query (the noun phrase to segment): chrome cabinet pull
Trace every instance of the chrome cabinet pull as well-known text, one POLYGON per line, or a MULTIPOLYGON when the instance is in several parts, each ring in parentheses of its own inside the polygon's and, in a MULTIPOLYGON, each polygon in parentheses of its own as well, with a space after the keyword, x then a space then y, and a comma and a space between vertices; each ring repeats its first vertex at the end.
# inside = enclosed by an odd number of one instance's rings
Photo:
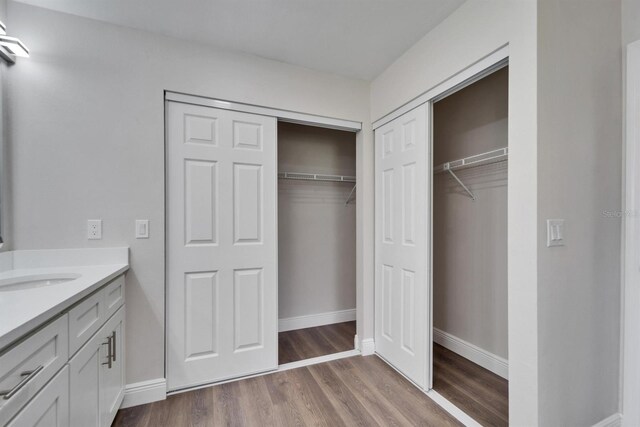
POLYGON ((114 363, 116 360, 116 331, 113 331, 111 336, 110 338, 113 346, 112 355, 112 359, 114 363))
POLYGON ((25 371, 20 374, 24 378, 10 390, 6 391, 0 391, 0 395, 6 400, 10 399, 13 396, 21 389, 41 371, 45 368, 42 364, 35 369, 31 371, 25 371))
POLYGON ((112 347, 111 343, 112 339, 112 336, 108 336, 110 337, 107 337, 107 342, 101 344, 103 345, 107 345, 108 347, 107 362, 103 362, 102 365, 107 365, 110 370, 112 366, 112 347))

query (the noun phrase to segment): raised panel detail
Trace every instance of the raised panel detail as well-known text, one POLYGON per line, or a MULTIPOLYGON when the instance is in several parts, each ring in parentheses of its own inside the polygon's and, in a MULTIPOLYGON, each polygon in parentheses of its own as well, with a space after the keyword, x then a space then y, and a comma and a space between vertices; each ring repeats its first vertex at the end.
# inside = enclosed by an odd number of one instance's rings
POLYGON ((217 245, 218 225, 218 173, 217 162, 213 161, 193 160, 186 159, 184 168, 185 174, 185 242, 186 246, 199 245, 217 245))
POLYGON ((402 235, 403 233, 402 240, 405 245, 415 245, 415 209, 416 205, 415 182, 415 163, 410 163, 412 164, 403 165, 402 170, 402 235))
POLYGON ((218 316, 219 312, 218 301, 218 279, 217 272, 211 272, 185 273, 185 360, 189 361, 206 357, 214 357, 218 355, 218 316))
POLYGON ((394 142, 393 140, 394 136, 394 132, 393 129, 392 129, 382 135, 382 158, 386 158, 388 156, 393 153, 394 146, 394 142))
POLYGON ((393 342, 392 325, 393 299, 392 297, 393 291, 393 266, 383 265, 382 268, 382 335, 393 342))
POLYGON ((258 150, 262 150, 262 125, 258 123, 253 123, 237 121, 233 121, 233 144, 234 148, 258 150))
POLYGON ((393 213, 394 209, 393 196, 393 182, 394 170, 390 169, 383 172, 382 211, 382 240, 386 243, 393 243, 393 213))
POLYGON ((185 115, 185 122, 184 126, 185 132, 185 143, 193 143, 213 145, 217 145, 217 121, 215 118, 190 115, 185 115))
POLYGON ((414 314, 415 292, 415 273, 409 270, 403 269, 401 273, 401 345, 403 349, 413 355, 414 353, 414 341, 415 333, 414 314))
POLYGON ((244 270, 234 270, 234 351, 244 351, 263 347, 263 324, 266 319, 263 318, 263 278, 262 269, 242 269, 244 270))
POLYGON ((402 147, 403 151, 411 150, 411 149, 415 148, 416 144, 416 140, 415 129, 416 123, 415 119, 407 122, 402 125, 402 147))
POLYGON ((233 213, 234 231, 234 243, 239 244, 249 244, 262 243, 262 224, 263 220, 262 191, 263 181, 261 165, 235 163, 233 167, 234 169, 234 181, 233 185, 234 199, 234 209, 233 213))

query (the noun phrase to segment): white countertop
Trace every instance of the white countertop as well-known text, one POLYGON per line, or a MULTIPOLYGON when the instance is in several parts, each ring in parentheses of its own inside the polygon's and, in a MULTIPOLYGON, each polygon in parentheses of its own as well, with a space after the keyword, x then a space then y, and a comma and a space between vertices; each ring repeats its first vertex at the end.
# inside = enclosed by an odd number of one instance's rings
POLYGON ((67 282, 28 289, 0 291, 0 351, 10 344, 46 322, 121 274, 128 270, 128 248, 110 248, 106 249, 79 249, 5 252, 0 255, 0 279, 4 279, 37 274, 64 274, 68 273, 79 274, 79 278, 67 282))

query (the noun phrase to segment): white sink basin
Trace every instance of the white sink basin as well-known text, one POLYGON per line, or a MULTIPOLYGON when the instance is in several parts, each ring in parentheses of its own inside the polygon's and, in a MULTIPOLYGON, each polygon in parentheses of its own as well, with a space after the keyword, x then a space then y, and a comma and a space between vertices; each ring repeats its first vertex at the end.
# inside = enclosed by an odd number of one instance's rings
POLYGON ((3 279, 0 279, 0 292, 5 291, 11 291, 35 288, 65 283, 79 278, 82 275, 74 273, 57 273, 55 274, 44 274, 28 275, 3 279))

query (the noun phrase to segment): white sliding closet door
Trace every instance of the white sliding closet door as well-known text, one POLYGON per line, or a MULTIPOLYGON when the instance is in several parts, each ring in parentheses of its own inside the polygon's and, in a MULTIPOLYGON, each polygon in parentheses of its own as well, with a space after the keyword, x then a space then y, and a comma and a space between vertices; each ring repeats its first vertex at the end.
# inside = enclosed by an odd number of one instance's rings
POLYGON ((375 342, 376 352, 420 387, 427 389, 431 360, 429 337, 430 314, 428 268, 430 256, 428 248, 428 228, 430 212, 430 197, 429 188, 431 168, 429 162, 428 104, 424 104, 375 130, 375 232, 376 236, 375 309, 375 342))
POLYGON ((169 391, 268 370, 277 369, 277 313, 276 118, 172 102, 168 102, 167 131, 167 378, 169 391))

